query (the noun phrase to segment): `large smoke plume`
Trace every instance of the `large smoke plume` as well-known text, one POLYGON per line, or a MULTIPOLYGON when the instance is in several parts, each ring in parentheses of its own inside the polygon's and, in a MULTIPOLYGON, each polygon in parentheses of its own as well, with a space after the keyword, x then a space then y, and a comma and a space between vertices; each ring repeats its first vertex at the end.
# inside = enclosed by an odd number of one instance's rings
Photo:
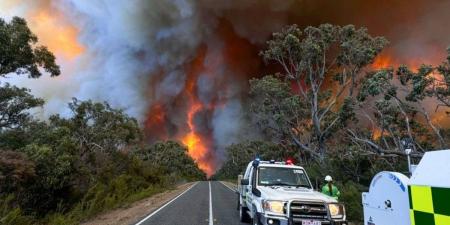
POLYGON ((63 68, 62 76, 55 79, 45 77, 35 80, 12 76, 5 81, 32 88, 34 94, 46 98, 47 104, 41 113, 45 117, 54 113, 67 114, 65 105, 71 97, 108 101, 111 105, 125 109, 127 113, 138 118, 145 127, 149 142, 160 139, 175 138, 193 148, 190 153, 210 175, 219 163, 226 145, 238 141, 238 137, 255 135, 247 132, 243 118, 241 101, 245 96, 248 78, 262 75, 266 69, 257 54, 271 33, 290 23, 296 23, 302 26, 324 23, 351 24, 368 27, 371 34, 387 36, 392 43, 385 54, 397 62, 408 63, 412 60, 437 64, 443 58, 445 46, 450 43, 450 29, 445 29, 450 17, 450 1, 438 0, 428 1, 378 0, 360 1, 292 0, 146 0, 116 1, 98 0, 94 1, 60 0, 21 1, 5 0, 0 5, 0 16, 7 18, 16 15, 28 18, 32 27, 41 39, 56 53, 63 68))

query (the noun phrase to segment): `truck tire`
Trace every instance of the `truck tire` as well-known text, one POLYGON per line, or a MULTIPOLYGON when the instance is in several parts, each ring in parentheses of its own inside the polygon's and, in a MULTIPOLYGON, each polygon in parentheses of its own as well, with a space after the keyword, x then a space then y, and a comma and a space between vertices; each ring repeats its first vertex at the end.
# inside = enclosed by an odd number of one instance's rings
POLYGON ((236 210, 238 210, 239 212, 240 208, 240 194, 238 194, 237 201, 237 206, 236 210))
POLYGON ((253 212, 252 218, 253 216, 252 221, 252 225, 261 225, 260 221, 259 220, 257 212, 253 212))
POLYGON ((247 212, 248 211, 247 207, 243 207, 242 204, 239 204, 239 213, 240 221, 244 223, 248 223, 250 222, 250 218, 247 212))

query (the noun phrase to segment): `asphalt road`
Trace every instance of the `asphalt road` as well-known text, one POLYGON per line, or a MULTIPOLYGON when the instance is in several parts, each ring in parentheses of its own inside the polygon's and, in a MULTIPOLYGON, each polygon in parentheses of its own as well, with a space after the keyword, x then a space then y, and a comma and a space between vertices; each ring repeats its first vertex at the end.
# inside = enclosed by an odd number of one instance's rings
POLYGON ((216 181, 204 181, 196 183, 184 192, 153 212, 149 212, 149 215, 134 225, 243 225, 246 223, 240 223, 238 211, 236 210, 237 198, 235 192, 220 182, 216 181))

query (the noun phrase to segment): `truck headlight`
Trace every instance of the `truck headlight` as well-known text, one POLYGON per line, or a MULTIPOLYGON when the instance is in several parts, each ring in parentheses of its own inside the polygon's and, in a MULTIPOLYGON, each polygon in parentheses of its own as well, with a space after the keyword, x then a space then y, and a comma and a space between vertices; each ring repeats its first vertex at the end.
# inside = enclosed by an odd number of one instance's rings
POLYGON ((285 202, 281 201, 273 201, 269 200, 267 201, 263 201, 263 207, 264 211, 272 212, 275 213, 280 214, 284 214, 284 212, 285 202))
POLYGON ((336 219, 343 219, 345 216, 345 209, 343 204, 335 203, 329 203, 328 206, 331 218, 336 219))

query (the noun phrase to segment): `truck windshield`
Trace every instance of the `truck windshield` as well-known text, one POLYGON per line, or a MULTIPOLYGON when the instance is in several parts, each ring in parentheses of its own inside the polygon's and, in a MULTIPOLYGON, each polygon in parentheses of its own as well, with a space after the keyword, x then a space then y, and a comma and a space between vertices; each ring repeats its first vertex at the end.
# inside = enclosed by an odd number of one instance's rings
POLYGON ((258 185, 263 186, 293 186, 300 187, 311 188, 310 182, 305 173, 303 169, 294 168, 272 167, 260 167, 258 175, 258 185))

